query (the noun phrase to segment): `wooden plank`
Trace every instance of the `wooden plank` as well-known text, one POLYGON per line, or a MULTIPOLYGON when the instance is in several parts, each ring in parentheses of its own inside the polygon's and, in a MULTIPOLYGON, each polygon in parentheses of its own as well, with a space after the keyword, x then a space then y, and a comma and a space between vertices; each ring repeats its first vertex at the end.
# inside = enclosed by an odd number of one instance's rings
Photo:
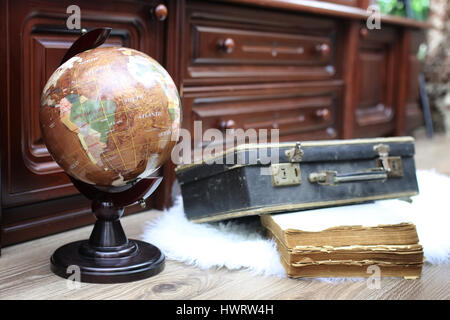
MULTIPOLYGON (((182 71, 183 69, 181 65, 183 54, 183 32, 182 27, 184 22, 185 8, 185 1, 177 0, 172 0, 167 2, 168 11, 169 13, 165 30, 165 52, 164 65, 176 85, 181 99, 182 97, 182 71)), ((174 182, 176 179, 173 162, 169 159, 162 167, 160 170, 163 177, 164 177, 161 184, 153 196, 155 200, 155 208, 160 209, 167 208, 172 205, 172 189, 174 182)), ((183 114, 183 119, 186 117, 183 114)))
MULTIPOLYGON (((248 5, 263 7, 286 10, 304 12, 338 17, 365 20, 370 16, 370 12, 361 8, 319 1, 307 0, 218 0, 224 2, 229 2, 248 5)), ((381 23, 417 28, 432 28, 431 24, 427 22, 401 17, 391 15, 381 14, 381 23)))
POLYGON ((351 21, 347 23, 346 37, 345 42, 346 43, 343 64, 343 74, 345 85, 343 108, 343 124, 342 133, 343 139, 350 139, 354 137, 355 117, 355 111, 357 103, 355 93, 356 70, 359 45, 360 22, 355 21, 351 21))
POLYGON ((395 130, 395 135, 404 135, 405 129, 406 109, 406 105, 408 97, 409 75, 410 77, 409 70, 410 63, 409 58, 409 53, 411 34, 411 30, 407 29, 403 29, 400 35, 400 40, 398 44, 398 53, 396 58, 398 65, 398 70, 396 71, 397 77, 396 82, 398 86, 396 94, 396 101, 397 105, 395 107, 395 119, 396 123, 395 130))
POLYGON ((3 181, 6 177, 5 176, 6 170, 4 170, 5 164, 7 160, 6 152, 4 150, 8 148, 8 133, 6 124, 9 116, 8 114, 7 107, 9 103, 8 88, 8 77, 7 77, 9 66, 9 58, 8 53, 9 49, 8 44, 9 39, 8 36, 8 5, 7 1, 3 1, 0 6, 0 33, 3 35, 0 39, 0 81, 3 85, 0 88, 0 99, 2 106, 0 109, 0 184, 0 257, 1 255, 3 227, 2 219, 3 201, 3 197, 6 192, 3 181))

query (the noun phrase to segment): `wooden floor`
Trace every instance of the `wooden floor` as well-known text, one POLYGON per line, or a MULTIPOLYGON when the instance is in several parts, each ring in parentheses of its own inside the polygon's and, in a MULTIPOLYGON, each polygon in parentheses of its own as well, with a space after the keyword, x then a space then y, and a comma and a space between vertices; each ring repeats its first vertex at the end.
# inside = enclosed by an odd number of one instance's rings
MULTIPOLYGON (((381 299, 450 299, 450 267, 425 265, 421 280, 382 279, 380 289, 369 289, 364 281, 334 284, 311 280, 300 280, 283 278, 254 276, 246 271, 210 270, 204 271, 195 267, 172 261, 167 261, 165 270, 155 277, 133 283, 109 285, 93 284, 81 284, 81 288, 73 289, 67 286, 66 280, 53 275, 49 268, 49 257, 56 248, 65 243, 89 237, 91 226, 5 248, 0 259, 0 299, 7 299, 381 299)), ((123 218, 124 227, 130 238, 139 237, 145 222, 156 217, 160 212, 152 211, 123 218)))
MULTIPOLYGON (((174 261, 167 261, 165 270, 155 277, 133 283, 109 285, 91 284, 81 284, 81 288, 70 288, 65 280, 52 274, 49 268, 49 257, 55 249, 63 244, 88 237, 93 226, 83 228, 4 248, 0 260, 0 299, 450 299, 450 266, 434 266, 426 264, 421 278, 417 280, 382 279, 380 289, 369 289, 365 281, 346 282, 335 284, 310 279, 306 280, 255 276, 246 271, 210 270, 206 271, 174 261)), ((440 137, 432 143, 419 140, 416 148, 418 153, 417 164, 419 168, 439 167, 439 171, 450 174, 450 139, 440 137)), ((161 212, 152 211, 123 218, 122 222, 129 238, 139 238, 145 222, 157 217, 161 212)))

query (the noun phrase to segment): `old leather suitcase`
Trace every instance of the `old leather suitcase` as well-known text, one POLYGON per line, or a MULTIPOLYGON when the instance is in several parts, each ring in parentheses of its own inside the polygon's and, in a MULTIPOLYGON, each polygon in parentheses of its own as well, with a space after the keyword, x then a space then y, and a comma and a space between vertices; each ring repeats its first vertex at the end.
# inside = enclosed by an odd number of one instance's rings
POLYGON ((313 208, 359 203, 375 200, 394 198, 408 198, 418 193, 414 159, 414 139, 410 137, 383 138, 282 143, 276 145, 250 144, 241 145, 199 162, 180 166, 176 168, 177 177, 181 187, 185 212, 188 219, 197 222, 215 221, 251 215, 291 211, 313 208), (278 161, 262 161, 263 157, 278 156, 278 161))

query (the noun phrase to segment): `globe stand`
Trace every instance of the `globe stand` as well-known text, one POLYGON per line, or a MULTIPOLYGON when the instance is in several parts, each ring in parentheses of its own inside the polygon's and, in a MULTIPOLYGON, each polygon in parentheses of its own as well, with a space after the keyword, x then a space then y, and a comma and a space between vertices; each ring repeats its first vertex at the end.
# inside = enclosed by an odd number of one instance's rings
POLYGON ((163 270, 165 262, 164 254, 156 247, 143 241, 128 239, 120 223, 120 219, 126 206, 139 202, 143 204, 145 199, 157 188, 161 181, 162 177, 153 177, 141 180, 129 188, 124 190, 114 188, 104 191, 85 183, 72 178, 71 179, 76 188, 92 202, 92 210, 97 219, 89 239, 70 243, 58 248, 51 257, 51 270, 56 274, 64 278, 70 277, 84 282, 95 283, 115 283, 135 281, 147 278, 157 274, 163 270), (79 279, 76 273, 79 269, 79 279))

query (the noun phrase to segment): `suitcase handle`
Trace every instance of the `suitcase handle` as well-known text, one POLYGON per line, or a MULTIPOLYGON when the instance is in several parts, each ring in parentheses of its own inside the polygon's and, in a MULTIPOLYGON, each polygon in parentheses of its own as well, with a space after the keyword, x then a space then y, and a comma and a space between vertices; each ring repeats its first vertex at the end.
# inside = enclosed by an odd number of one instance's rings
POLYGON ((386 180, 388 177, 388 172, 382 168, 375 168, 368 171, 364 171, 352 173, 347 173, 341 174, 336 171, 324 171, 311 173, 309 176, 309 181, 312 183, 316 183, 320 185, 336 185, 340 183, 346 183, 366 181, 382 180, 386 180))
POLYGON ((309 181, 312 183, 316 183, 322 185, 329 185, 333 186, 341 183, 345 183, 380 180, 384 182, 387 178, 398 178, 403 176, 403 168, 401 156, 389 156, 389 145, 380 144, 373 147, 379 156, 376 160, 377 167, 364 171, 340 174, 336 171, 330 170, 314 172, 309 175, 309 181))

